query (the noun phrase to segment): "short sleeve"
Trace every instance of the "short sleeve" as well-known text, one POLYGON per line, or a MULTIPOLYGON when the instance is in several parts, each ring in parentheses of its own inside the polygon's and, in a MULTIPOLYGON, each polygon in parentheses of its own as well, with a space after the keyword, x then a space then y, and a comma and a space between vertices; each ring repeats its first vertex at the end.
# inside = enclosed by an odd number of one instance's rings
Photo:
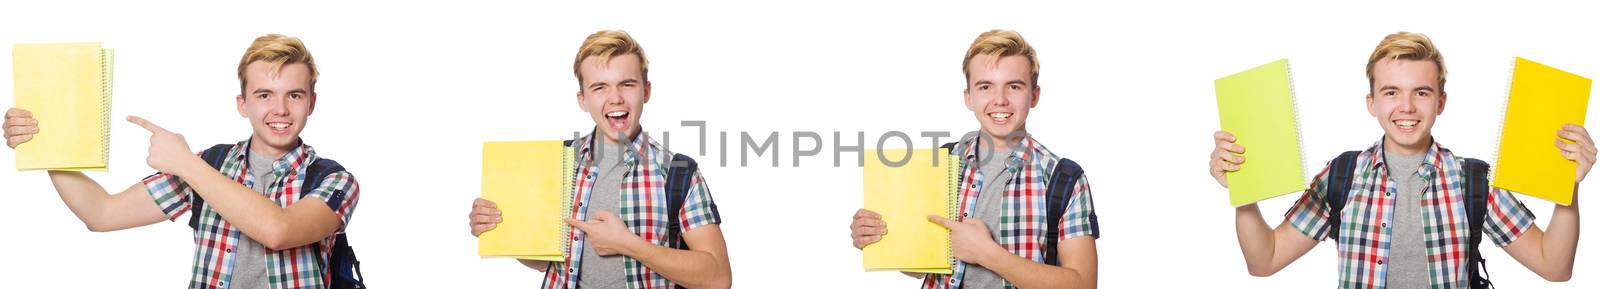
POLYGON ((720 216, 716 205, 712 197, 703 177, 697 169, 694 175, 691 179, 691 183, 680 212, 680 226, 685 232, 703 226, 721 223, 720 216))
POLYGON ((1484 223, 1484 234, 1490 237, 1496 246, 1503 247, 1515 241, 1533 226, 1535 218, 1533 214, 1516 198, 1512 192, 1491 186, 1484 223))

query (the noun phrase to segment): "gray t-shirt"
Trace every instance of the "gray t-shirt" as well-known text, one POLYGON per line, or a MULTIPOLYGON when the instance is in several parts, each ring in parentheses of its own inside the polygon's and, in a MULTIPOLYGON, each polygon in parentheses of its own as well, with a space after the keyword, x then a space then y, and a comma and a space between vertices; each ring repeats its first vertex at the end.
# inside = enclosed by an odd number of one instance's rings
MULTIPOLYGON (((990 230, 992 239, 996 240, 1000 238, 999 224, 1003 208, 1002 204, 1004 189, 1013 175, 1006 168, 1010 154, 997 153, 984 143, 979 150, 980 160, 972 165, 979 165, 978 170, 984 177, 983 186, 980 191, 970 217, 980 219, 990 230)), ((984 267, 976 265, 969 265, 964 273, 962 288, 983 289, 1004 288, 1004 279, 996 273, 984 267)))
POLYGON ((1424 240, 1422 208, 1421 204, 1426 182, 1422 180, 1419 171, 1424 161, 1424 155, 1402 155, 1397 153, 1386 151, 1384 155, 1389 172, 1389 177, 1395 182, 1397 190, 1394 200, 1395 204, 1391 224, 1379 224, 1387 229, 1392 226, 1387 278, 1387 288, 1399 289, 1418 288, 1428 288, 1430 281, 1427 261, 1425 255, 1426 245, 1424 240))
MULTIPOLYGON (((607 144, 603 141, 598 144, 596 163, 599 176, 590 193, 586 219, 593 220, 599 210, 619 214, 621 188, 624 175, 631 170, 624 162, 626 158, 622 151, 632 154, 634 150, 629 146, 618 144, 607 144)), ((592 245, 584 247, 579 276, 579 288, 591 289, 612 288, 625 288, 624 255, 599 256, 592 245)))
MULTIPOLYGON (((267 253, 265 247, 246 234, 240 234, 239 241, 236 247, 233 271, 231 275, 232 283, 231 288, 240 289, 262 289, 267 288, 266 267, 265 257, 267 253)), ((275 181, 275 177, 272 173, 273 163, 277 160, 273 157, 249 152, 249 171, 254 179, 252 189, 258 192, 265 192, 270 184, 275 181)))

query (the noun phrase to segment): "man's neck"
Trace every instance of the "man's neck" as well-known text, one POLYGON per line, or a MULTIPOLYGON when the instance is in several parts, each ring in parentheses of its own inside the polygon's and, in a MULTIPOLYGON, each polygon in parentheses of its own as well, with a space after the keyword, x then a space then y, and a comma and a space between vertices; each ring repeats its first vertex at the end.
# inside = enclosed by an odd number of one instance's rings
POLYGON ((1431 134, 1426 136, 1423 140, 1414 145, 1408 146, 1403 145, 1386 136, 1383 144, 1385 152, 1403 156, 1417 156, 1425 154, 1429 148, 1433 144, 1433 140, 1431 134))
POLYGON ((279 148, 273 147, 254 137, 251 137, 250 153, 262 156, 268 156, 274 159, 282 158, 291 148, 279 148))

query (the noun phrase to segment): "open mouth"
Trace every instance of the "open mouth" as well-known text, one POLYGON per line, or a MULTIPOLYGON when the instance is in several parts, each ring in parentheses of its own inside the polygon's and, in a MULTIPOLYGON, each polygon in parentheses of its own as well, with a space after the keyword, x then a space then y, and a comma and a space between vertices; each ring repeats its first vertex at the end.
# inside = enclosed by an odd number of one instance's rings
POLYGON ((1003 124, 1008 122, 1013 115, 1013 113, 1005 112, 991 112, 986 115, 994 122, 998 124, 1003 124))
POLYGON ((266 125, 273 133, 278 134, 287 134, 292 123, 284 122, 267 122, 266 125))
POLYGON ((625 129, 628 125, 628 116, 631 114, 626 111, 612 111, 605 114, 605 116, 608 126, 616 130, 620 130, 625 129))
POLYGON ((1397 127, 1405 131, 1410 131, 1415 129, 1418 124, 1420 124, 1420 120, 1393 120, 1392 123, 1397 127))

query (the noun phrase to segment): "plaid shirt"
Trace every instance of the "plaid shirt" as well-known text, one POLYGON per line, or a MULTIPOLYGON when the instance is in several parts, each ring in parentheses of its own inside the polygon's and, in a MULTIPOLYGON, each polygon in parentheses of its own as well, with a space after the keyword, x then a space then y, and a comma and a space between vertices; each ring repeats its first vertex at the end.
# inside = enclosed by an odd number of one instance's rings
MULTIPOLYGON (((1012 173, 1005 185, 999 228, 989 228, 1000 232, 1001 238, 996 242, 1011 253, 1041 263, 1045 261, 1043 250, 1048 225, 1059 226, 1060 235, 1057 242, 1081 236, 1099 236, 1089 217, 1094 211, 1093 201, 1087 178, 1080 176, 1072 187, 1071 197, 1059 224, 1047 224, 1047 184, 1059 158, 1028 136, 1007 158, 1006 169, 1012 173)), ((980 138, 975 134, 964 137, 954 150, 962 155, 961 169, 964 173, 960 181, 962 185, 959 201, 959 220, 969 216, 975 209, 979 192, 983 191, 985 176, 978 171, 979 149, 977 144, 980 138)), ((927 289, 946 288, 960 288, 967 264, 958 260, 951 275, 930 274, 924 280, 922 287, 927 289)), ((1005 282, 1005 288, 1016 288, 1009 282, 1005 282)))
MULTIPOLYGON (((629 145, 639 154, 626 154, 623 167, 630 170, 624 177, 619 193, 621 194, 618 214, 631 231, 653 245, 667 246, 679 240, 666 240, 668 213, 678 214, 682 230, 687 231, 704 226, 721 223, 707 185, 698 171, 693 177, 681 211, 668 212, 666 184, 668 170, 673 153, 662 148, 645 133, 640 133, 629 145)), ((576 189, 574 206, 569 217, 581 221, 586 219, 590 194, 599 175, 594 149, 595 135, 591 134, 575 139, 577 170, 574 181, 576 189)), ((546 272, 543 289, 577 288, 585 241, 582 230, 572 229, 568 239, 569 249, 566 262, 552 263, 552 269, 546 272)), ((630 257, 623 259, 627 288, 675 288, 676 284, 650 269, 637 260, 630 257)))
MULTIPOLYGON (((1344 288, 1385 288, 1390 244, 1395 194, 1399 192, 1384 162, 1383 142, 1381 140, 1357 156, 1351 187, 1338 228, 1331 228, 1328 209, 1324 200, 1329 178, 1327 166, 1318 174, 1311 187, 1285 215, 1292 226, 1316 241, 1325 240, 1333 229, 1341 230, 1336 241, 1339 254, 1339 287, 1344 288)), ((1416 172, 1426 184, 1421 198, 1425 249, 1430 282, 1434 288, 1468 288, 1467 276, 1469 231, 1466 212, 1465 172, 1462 159, 1435 142, 1424 155, 1424 164, 1416 172)), ((1507 246, 1534 225, 1534 215, 1508 191, 1497 188, 1490 188, 1483 232, 1497 246, 1507 246)))
MULTIPOLYGON (((286 208, 299 201, 323 202, 339 191, 345 191, 348 195, 337 207, 329 206, 342 223, 339 230, 343 231, 352 214, 359 196, 359 186, 351 174, 345 171, 331 173, 322 181, 320 186, 302 195, 302 186, 309 184, 303 175, 312 162, 320 158, 310 146, 302 144, 274 162, 270 176, 274 177, 263 194, 278 206, 286 208), (317 199, 302 200, 309 196, 317 199)), ((241 231, 225 220, 206 202, 196 213, 201 214, 198 227, 194 232, 195 249, 190 288, 229 288, 235 259, 235 248, 240 242, 241 231)), ((269 288, 323 288, 330 282, 325 271, 319 264, 325 264, 331 256, 335 233, 318 242, 290 249, 267 252, 265 258, 269 288)), ((155 173, 142 181, 158 207, 173 221, 193 209, 190 199, 197 194, 190 186, 174 175, 155 173)), ((249 139, 232 146, 219 170, 221 174, 249 187, 258 182, 250 172, 248 163, 249 139)))

